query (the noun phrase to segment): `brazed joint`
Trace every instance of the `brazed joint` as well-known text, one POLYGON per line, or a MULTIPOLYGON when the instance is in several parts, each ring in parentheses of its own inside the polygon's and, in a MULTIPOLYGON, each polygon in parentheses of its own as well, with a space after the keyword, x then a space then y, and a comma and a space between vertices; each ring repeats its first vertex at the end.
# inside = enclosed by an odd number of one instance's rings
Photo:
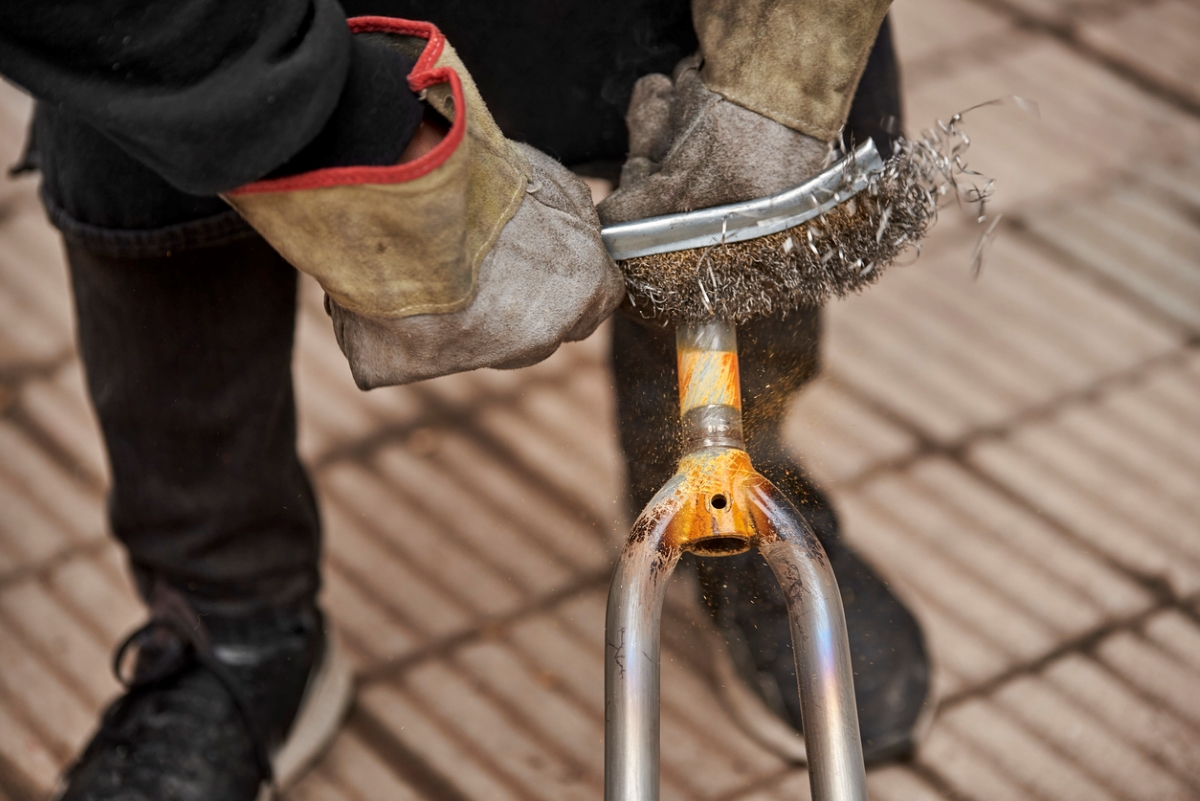
POLYGON ((705 448, 724 447, 745 450, 740 409, 727 405, 708 405, 690 409, 684 413, 682 421, 683 437, 683 454, 691 453, 705 448))

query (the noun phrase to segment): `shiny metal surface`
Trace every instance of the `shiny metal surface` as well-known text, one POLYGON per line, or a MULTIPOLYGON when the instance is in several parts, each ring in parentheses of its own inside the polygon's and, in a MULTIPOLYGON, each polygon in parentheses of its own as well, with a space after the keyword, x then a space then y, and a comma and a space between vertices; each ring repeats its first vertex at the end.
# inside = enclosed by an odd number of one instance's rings
POLYGON ((660 615, 669 577, 684 551, 715 557, 742 552, 757 544, 774 571, 787 599, 796 662, 813 801, 865 801, 866 790, 845 618, 836 581, 822 546, 789 501, 755 469, 741 443, 741 414, 735 329, 730 323, 711 321, 680 326, 677 337, 681 406, 686 446, 676 472, 639 515, 617 565, 609 592, 605 653, 606 696, 605 801, 656 801, 659 796, 660 615))
POLYGON ((883 162, 873 142, 869 141, 804 184, 772 196, 689 212, 673 214, 607 226, 602 229, 602 238, 611 256, 618 260, 748 240, 785 230, 813 218, 855 195, 866 186, 868 174, 882 168, 883 162))
POLYGON ((713 447, 721 447, 741 449, 745 448, 740 409, 725 405, 709 405, 691 409, 682 417, 683 429, 683 450, 687 453, 713 447))
POLYGON ((668 544, 664 536, 670 521, 643 514, 639 519, 620 558, 610 586, 606 625, 605 669, 606 693, 605 726, 605 801, 655 801, 659 798, 660 694, 660 625, 662 608, 669 578, 681 555, 681 550, 668 544))
POLYGON ((684 454, 715 446, 744 448, 741 414, 740 379, 738 366, 736 331, 733 325, 725 321, 710 320, 699 323, 686 323, 678 327, 676 339, 684 454))
POLYGON ((771 522, 773 538, 764 537, 757 545, 774 572, 787 601, 800 696, 811 791, 813 801, 866 801, 867 797, 862 749, 854 694, 853 677, 844 610, 835 577, 822 546, 789 501, 766 479, 752 500, 771 522))

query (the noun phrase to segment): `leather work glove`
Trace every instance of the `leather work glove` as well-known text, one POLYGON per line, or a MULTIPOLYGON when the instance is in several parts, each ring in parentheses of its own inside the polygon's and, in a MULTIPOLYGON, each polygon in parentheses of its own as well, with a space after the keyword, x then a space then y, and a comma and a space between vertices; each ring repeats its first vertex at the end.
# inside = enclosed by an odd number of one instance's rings
POLYGON ((636 83, 627 113, 631 147, 617 190, 599 205, 599 215, 606 224, 704 208, 767 196, 797 185, 826 166, 831 147, 847 117, 854 92, 890 0, 847 3, 841 0, 692 0, 693 17, 701 52, 680 62, 671 77, 651 73, 636 83))
POLYGON ((424 156, 395 166, 331 168, 246 185, 225 198, 294 267, 315 277, 323 288, 337 339, 360 389, 400 384, 482 367, 517 368, 549 357, 562 342, 586 338, 621 301, 624 285, 599 236, 599 223, 587 186, 557 162, 536 150, 507 140, 493 121, 465 69, 436 26, 375 16, 349 20, 354 34, 375 37, 418 60, 407 81, 450 125, 446 136, 424 156))

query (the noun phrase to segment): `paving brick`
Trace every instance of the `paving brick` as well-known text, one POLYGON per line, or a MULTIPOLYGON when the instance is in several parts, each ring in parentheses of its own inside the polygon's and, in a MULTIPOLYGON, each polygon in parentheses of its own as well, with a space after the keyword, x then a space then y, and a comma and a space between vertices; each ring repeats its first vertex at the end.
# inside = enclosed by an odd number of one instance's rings
POLYGON ((1100 719, 1098 730, 1112 733, 1126 741, 1131 749, 1136 749, 1172 771, 1173 775, 1186 782, 1196 791, 1200 786, 1200 732, 1180 721, 1170 710, 1162 708, 1110 671, 1088 657, 1075 654, 1056 660, 1041 673, 1064 697, 1069 697, 1079 706, 1100 719))
POLYGON ((332 549, 336 554, 338 521, 342 521, 376 540, 399 560, 417 570, 458 602, 479 611, 497 613, 515 608, 524 598, 521 587, 482 554, 424 505, 413 501, 419 493, 406 483, 386 480, 374 473, 356 466, 339 465, 323 476, 323 485, 329 488, 332 497, 328 507, 332 549))
POLYGON ((961 798, 971 801, 1029 801, 1038 797, 1029 788, 1021 784, 1017 776, 996 762, 992 757, 953 728, 938 720, 920 746, 916 757, 924 769, 936 775, 961 798))
POLYGON ((362 440, 378 429, 382 422, 365 403, 365 395, 354 384, 345 361, 328 331, 316 331, 302 314, 298 325, 293 371, 295 377, 299 430, 299 450, 304 459, 315 461, 333 446, 362 440))
POLYGON ((946 798, 910 768, 899 766, 888 766, 869 771, 867 775, 868 796, 875 801, 946 801, 946 798))
POLYGON ((904 591, 903 595, 926 630, 935 662, 971 685, 981 682, 996 675, 1012 665, 1014 657, 990 637, 990 620, 984 614, 979 621, 963 615, 957 607, 960 598, 967 598, 968 609, 979 610, 979 604, 970 605, 975 589, 961 578, 946 586, 940 582, 949 566, 934 553, 931 560, 926 559, 927 549, 913 550, 891 516, 850 494, 838 497, 838 505, 847 539, 865 554, 893 586, 904 591))
POLYGON ((67 456, 81 473, 81 481, 105 487, 110 481, 108 461, 97 421, 86 394, 82 369, 78 360, 72 359, 51 378, 28 381, 21 386, 20 405, 22 411, 37 428, 40 435, 47 437, 67 456))
POLYGON ((1145 437, 1136 436, 1123 419, 1114 419, 1102 409, 1091 405, 1066 407, 1053 421, 1074 442, 1085 443, 1088 450, 1106 464, 1123 469, 1129 477, 1149 486, 1157 496, 1164 496, 1170 502, 1194 514, 1200 514, 1200 496, 1195 491, 1195 481, 1200 472, 1200 463, 1190 464, 1176 453, 1160 447, 1145 437))
POLYGON ((307 774, 298 784, 288 791, 288 798, 298 801, 368 801, 368 799, 362 799, 336 784, 336 780, 329 777, 323 767, 319 766, 307 774))
POLYGON ((19 778, 33 789, 48 794, 56 782, 59 770, 59 759, 49 751, 43 738, 29 729, 26 725, 10 713, 3 703, 0 703, 0 755, 19 772, 19 778))
POLYGON ((328 564, 323 571, 324 603, 326 611, 331 615, 335 629, 349 649, 356 668, 363 668, 367 663, 397 659, 412 653, 422 640, 421 636, 398 620, 396 615, 380 605, 367 588, 345 573, 335 564, 328 564))
POLYGON ((1098 659, 1143 694, 1156 701, 1194 726, 1200 726, 1200 694, 1195 691, 1200 674, 1181 663, 1148 641, 1132 633, 1122 632, 1105 639, 1096 649, 1098 659))
POLYGON ((410 693, 420 696, 442 723, 453 727, 466 746, 474 749, 521 790, 526 798, 556 799, 583 799, 591 796, 599 790, 596 779, 588 775, 581 765, 510 716, 492 699, 450 665, 438 661, 422 665, 407 673, 404 682, 410 693))
POLYGON ((897 53, 905 68, 905 74, 919 62, 929 61, 944 53, 978 45, 981 40, 990 39, 1011 29, 1011 23, 1007 17, 980 5, 960 0, 919 0, 896 5, 890 10, 897 53))
POLYGON ((564 617, 575 604, 568 602, 554 612, 524 618, 514 623, 507 631, 506 638, 537 666, 539 675, 551 686, 560 688, 591 710, 603 714, 604 704, 604 674, 602 648, 602 634, 590 631, 586 637, 564 617))
POLYGON ((806 801, 810 801, 811 795, 807 771, 800 769, 787 772, 783 777, 773 777, 766 787, 734 796, 739 801, 806 801))
POLYGON ((379 721, 393 739, 425 762, 435 771, 469 798, 502 801, 524 801, 529 797, 523 788, 500 776, 484 760, 485 752, 463 737, 457 727, 458 721, 448 723, 432 715, 426 706, 408 692, 390 684, 376 684, 360 693, 359 705, 373 718, 379 721))
POLYGON ((1117 15, 1134 5, 1126 0, 1005 0, 1004 5, 1011 7, 1014 11, 1031 15, 1035 18, 1061 26, 1073 27, 1082 22, 1094 19, 1106 19, 1117 15))
POLYGON ((335 782, 342 795, 369 801, 380 799, 399 801, 417 801, 421 796, 378 755, 366 745, 351 728, 341 733, 321 762, 322 773, 328 776, 331 783, 335 782))
POLYGON ((39 318, 37 309, 28 308, 4 283, 0 283, 0 368, 5 368, 50 363, 65 356, 68 343, 50 323, 39 318))
POLYGON ((1044 555, 1036 544, 1026 552, 1013 548, 1005 531, 993 529, 973 515, 961 513, 952 503, 956 487, 973 481, 962 469, 946 461, 936 458, 916 464, 909 474, 883 476, 862 488, 862 494, 904 521, 906 529, 957 564, 961 574, 1002 596, 1024 615, 1050 625, 1058 636, 1079 635, 1102 620, 1102 611, 1055 575, 1050 564, 1043 561, 1044 555))
POLYGON ((600 515, 611 509, 615 485, 613 477, 599 475, 573 456, 578 444, 555 435, 538 421, 515 408, 497 405, 481 410, 477 420, 488 436, 504 446, 524 469, 537 473, 546 485, 585 508, 596 509, 600 515))
POLYGON ((1195 537, 1196 513, 1164 494, 1154 480, 1141 475, 1127 462, 1101 458, 1087 440, 1092 436, 1088 431, 1078 438, 1068 435, 1053 423, 1026 425, 1009 436, 1010 443, 1071 483, 1096 498, 1100 509, 1111 512, 1115 518, 1145 533, 1144 539, 1157 544, 1192 564, 1200 563, 1200 538, 1195 537))
POLYGON ((1024 411, 1087 388, 1100 379, 1125 371, 1178 346, 1178 336, 1119 303, 1083 278, 1070 275, 1040 253, 1012 237, 998 239, 980 280, 972 282, 959 235, 949 235, 931 245, 914 267, 894 271, 873 291, 829 307, 829 371, 873 402, 891 410, 937 441, 952 441, 979 429, 1000 425, 1024 411))
POLYGON ((911 128, 920 128, 982 102, 1015 94, 1038 101, 1041 109, 1040 120, 1009 107, 979 109, 968 118, 968 130, 974 141, 968 157, 972 167, 997 180, 998 193, 992 210, 999 212, 1015 211, 1034 198, 1060 193, 1115 169, 1141 164, 1148 152, 1169 160, 1196 143, 1200 123, 1109 71, 1049 38, 1021 32, 994 44, 991 58, 963 59, 940 74, 906 84, 906 117, 911 128))
POLYGON ((331 521, 328 559, 348 577, 381 603, 404 627, 428 636, 444 635, 469 625, 470 613, 463 601, 453 595, 438 576, 429 574, 392 553, 374 538, 365 533, 348 515, 338 516, 332 507, 327 513, 331 521))
MULTIPOLYGON (((11 84, 6 82, 0 86, 0 156, 5 164, 14 164, 20 158, 33 105, 32 98, 11 84)), ((0 182, 0 203, 16 205, 27 196, 34 194, 33 182, 28 176, 20 180, 12 179, 0 182)))
POLYGON ((63 357, 72 350, 72 320, 71 299, 58 235, 46 223, 41 209, 29 204, 11 208, 12 213, 0 222, 5 245, 0 251, 0 365, 25 364, 52 361, 63 357))
POLYGON ((972 687, 1004 670, 1009 659, 995 646, 981 637, 979 633, 941 609, 937 604, 912 592, 902 596, 917 619, 925 636, 932 663, 931 693, 935 700, 966 692, 972 687))
POLYGON ((1114 18, 1091 21, 1079 26, 1079 37, 1091 46, 1153 80, 1157 84, 1188 98, 1193 102, 1200 103, 1200 93, 1196 86, 1200 76, 1200 56, 1195 45, 1200 33, 1200 11, 1193 3, 1168 0, 1136 8, 1114 18))
POLYGON ((1117 730, 1109 729, 1086 709, 1068 700, 1050 684, 1042 680, 1026 677, 1006 684, 993 696, 1001 707, 1049 745, 1048 749, 1073 762, 1120 797, 1185 801, 1195 798, 1194 790, 1151 759, 1132 748, 1117 730))
POLYGON ((1079 264, 1122 292, 1135 298, 1164 317, 1194 330, 1200 327, 1200 281, 1191 268, 1200 256, 1200 236, 1192 222, 1193 211, 1174 202, 1137 178, 1086 202, 1065 203, 1027 215, 1025 224, 1035 235, 1067 254, 1079 264))
POLYGON ((489 695, 503 703, 520 722, 519 729, 536 734, 542 742, 549 743, 583 771, 592 783, 602 783, 604 771, 604 721, 602 709, 589 708, 559 689, 560 680, 556 675, 534 665, 522 654, 497 642, 485 641, 460 649, 454 661, 468 671, 473 682, 487 689, 489 695))
POLYGON ((0 705, 8 709, 10 715, 36 726, 38 736, 57 759, 64 760, 76 751, 95 724, 95 711, 92 704, 57 678, 51 670, 31 653, 6 623, 0 622, 0 705))
POLYGON ((517 402, 519 408, 545 428, 547 434, 562 442, 572 459, 580 463, 581 469, 590 470, 595 480, 606 480, 611 462, 600 454, 611 450, 616 442, 616 434, 609 418, 599 416, 602 411, 608 411, 608 405, 596 403, 583 392, 571 393, 569 389, 574 380, 560 387, 551 385, 538 386, 521 393, 517 402))
MULTIPOLYGON (((114 579, 111 568, 103 564, 101 556, 69 560, 54 568, 48 575, 46 581, 56 595, 60 599, 100 637, 101 644, 116 643, 145 619, 146 612, 127 580, 114 579)), ((116 546, 110 546, 107 550, 116 552, 116 546)))
POLYGON ((1114 515, 1101 498, 1095 497, 1015 446, 995 440, 985 440, 969 450, 969 458, 979 469, 1028 499, 1031 504, 1107 557, 1122 564, 1134 573, 1164 579, 1178 592, 1186 594, 1200 587, 1200 574, 1194 564, 1154 539, 1131 536, 1131 531, 1142 532, 1135 524, 1114 515))
POLYGON ((103 503, 98 489, 80 485, 61 465, 54 462, 27 434, 16 427, 0 422, 0 475, 5 475, 26 498, 60 526, 65 537, 77 543, 97 539, 104 529, 103 503))
POLYGON ((570 581, 572 573, 569 565, 549 553, 503 513, 478 496, 469 484, 438 466, 398 448, 391 448, 377 455, 375 463, 388 483, 408 490, 410 501, 436 522, 446 535, 452 531, 457 540, 484 559, 526 592, 543 593, 560 588, 570 581))
POLYGON ((1097 402, 1097 411, 1106 415, 1114 426, 1118 426, 1147 445, 1166 464, 1176 463, 1182 465, 1181 469, 1185 476, 1200 468, 1200 456, 1192 446, 1192 437, 1188 435, 1185 416, 1176 414, 1154 394, 1153 389, 1147 389, 1144 382, 1140 382, 1134 390, 1107 394, 1097 402))
MULTIPOLYGON (((535 540, 538 546, 579 571, 592 571, 603 568, 614 555, 608 543, 612 536, 609 530, 618 523, 599 530, 593 517, 537 482, 516 474, 471 438, 447 430, 433 459, 444 467, 446 472, 471 487, 472 492, 535 540)), ((614 492, 613 503, 618 500, 614 492)))
MULTIPOLYGON (((1048 743, 991 702, 983 700, 972 700, 942 715, 942 724, 950 728, 958 736, 969 742, 998 769, 1028 789, 1033 797, 1063 801, 1070 799, 1115 799, 1120 798, 1092 777, 1075 761, 1048 747, 1048 743)), ((979 787, 979 797, 990 797, 987 788, 979 787)))
MULTIPOLYGON (((1200 206, 1200 122, 1046 36, 1012 24, 1003 2, 1076 29, 1092 45, 1187 94, 1196 55, 1184 45, 1197 12, 1177 0, 1138 5, 1122 0, 914 0, 893 10, 913 128, 980 101, 1016 92, 1041 102, 1042 123, 1009 108, 973 111, 971 165, 1000 179, 996 209, 1020 212, 1020 224, 1001 236, 978 282, 966 269, 976 232, 947 214, 915 266, 895 270, 876 290, 829 309, 828 375, 797 400, 784 435, 834 492, 849 537, 910 602, 930 635, 938 697, 953 696, 913 765, 873 771, 868 780, 873 799, 973 799, 1200 798, 1200 639, 1192 611, 1166 611, 1098 642, 1092 656, 1071 653, 1027 675, 1019 669, 1066 641, 1146 610, 1152 600, 1132 576, 1165 577, 1182 598, 1200 591, 1200 552, 1193 536, 1200 468, 1200 351, 1184 345, 1197 302, 1195 212, 1200 206), (940 456, 908 462, 917 450, 963 445, 982 478, 940 456), (1016 674, 979 699, 971 691, 1008 670, 1016 674)), ((595 580, 625 532, 607 360, 608 326, 531 369, 471 373, 404 388, 359 393, 332 335, 316 283, 304 278, 296 359, 302 454, 315 461, 330 530, 325 600, 359 667, 375 670, 358 708, 384 730, 352 729, 294 794, 300 801, 363 801, 420 796, 382 755, 392 746, 410 752, 471 799, 599 798, 604 588, 594 586, 547 609, 539 600, 595 580), (422 658, 420 648, 484 624, 483 638, 422 658), (528 605, 538 607, 500 629, 485 622, 528 605)), ((103 532, 104 457, 84 398, 78 362, 70 359, 56 374, 8 385, 18 397, 12 416, 0 422, 0 752, 44 792, 93 724, 101 676, 89 668, 142 615, 114 546, 71 553, 103 532), (19 572, 52 557, 66 557, 33 578, 19 572)), ((663 799, 807 799, 807 774, 789 769, 741 736, 715 701, 691 624, 696 605, 682 583, 671 589, 664 637, 663 799)), ((71 351, 70 304, 57 238, 41 218, 30 180, 0 187, 0 368, 65 359, 71 351)), ((17 147, 30 104, 16 91, 0 85, 0 149, 17 147)))
POLYGON ((104 644, 37 581, 27 580, 13 584, 0 593, 0 611, 13 629, 21 632, 25 641, 33 646, 39 658, 51 666, 53 672, 65 681, 94 708, 98 708, 117 693, 120 686, 111 672, 109 653, 104 644))
POLYGON ((1195 619, 1178 610, 1168 610, 1155 615, 1147 620, 1143 628, 1144 635, 1150 640, 1198 673, 1200 673, 1200 628, 1195 619))
POLYGON ((919 525, 910 524, 907 518, 915 499, 891 493, 882 499, 865 495, 854 502, 869 507, 879 524, 870 527, 859 525, 855 527, 854 541, 866 543, 865 553, 890 573, 903 573, 907 585, 918 585, 946 611, 970 627, 1013 659, 1029 659, 1052 648, 1058 640, 1050 627, 1025 612, 1010 599, 966 570, 963 565, 950 559, 940 541, 928 541, 918 533, 919 525))
POLYGON ((1197 182, 1197 178, 1200 174, 1200 160, 1195 153, 1189 153, 1177 159, 1147 163, 1138 173, 1138 177, 1149 187, 1186 208, 1200 208, 1200 186, 1197 182))
POLYGON ((1200 463, 1183 432, 1200 424, 1192 387, 1187 386, 1186 368, 1173 360, 1156 367, 1135 381, 1108 389, 1097 400, 1067 407, 1047 420, 1022 426, 1005 442, 985 441, 968 452, 972 461, 1111 557, 1137 572, 1166 577, 1182 595, 1194 590, 1200 577, 1200 546, 1194 536, 1196 514, 1200 509, 1192 488, 1200 477, 1200 463))
POLYGON ((1200 382, 1197 375, 1197 367, 1200 362, 1200 350, 1191 347, 1186 353, 1180 370, 1162 369, 1152 371, 1146 380, 1146 390, 1173 418, 1178 428, 1177 434, 1184 436, 1200 432, 1200 421, 1194 401, 1196 392, 1200 389, 1200 382))
POLYGON ((904 457, 916 449, 917 441, 913 435, 872 410, 868 404, 830 379, 819 379, 803 390, 787 413, 783 428, 783 437, 788 446, 798 455, 819 483, 836 484, 852 480, 873 466, 904 457))
MULTIPOLYGON (((1079 593, 1106 620, 1126 617, 1146 608, 1151 602, 1150 596, 1130 579, 1098 558, 1088 549, 1046 524, 1044 520, 1001 494, 967 471, 943 459, 931 458, 915 464, 909 472, 929 492, 935 493, 940 502, 963 517, 971 528, 978 528, 1051 574, 1050 581, 1064 593, 1079 593)), ((1062 614, 1057 610, 1044 609, 1045 613, 1052 615, 1062 614)))
POLYGON ((4 508, 4 515, 0 522, 0 571, 7 576, 20 569, 48 558, 69 546, 69 542, 57 521, 52 520, 45 511, 31 504, 15 481, 0 473, 0 508, 4 508))

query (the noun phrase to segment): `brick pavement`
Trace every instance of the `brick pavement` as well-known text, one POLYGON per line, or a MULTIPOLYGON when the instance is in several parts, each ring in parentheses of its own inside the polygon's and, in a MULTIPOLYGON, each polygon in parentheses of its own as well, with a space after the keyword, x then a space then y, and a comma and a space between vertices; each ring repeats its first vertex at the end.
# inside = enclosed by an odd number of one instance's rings
MULTIPOLYGON (((870 772, 873 799, 922 801, 1200 798, 1200 339, 1200 8, 1187 0, 902 0, 894 10, 911 124, 921 125, 977 102, 1016 92, 1040 102, 1041 121, 1007 108, 983 108, 971 117, 972 163, 999 180, 1002 233, 978 281, 966 269, 974 234, 948 215, 916 264, 895 270, 877 289, 829 308, 826 371, 799 399, 785 429, 789 443, 831 490, 851 539, 911 602, 927 629, 936 660, 939 713, 915 760, 870 772)), ((302 452, 315 470, 328 531, 326 601, 360 672, 360 698, 332 751, 292 794, 298 800, 599 798, 602 781, 602 626, 606 573, 625 529, 603 333, 519 373, 485 372, 364 394, 354 389, 311 285, 305 285, 296 359, 302 452)), ((106 669, 111 646, 141 618, 116 548, 104 537, 103 498, 107 469, 73 349, 69 297, 59 247, 27 179, 0 184, 0 801, 41 799, 117 687, 106 669)), ((764 753, 737 732, 710 692, 688 620, 696 611, 682 583, 669 601, 664 667, 663 797, 756 801, 808 796, 805 774, 764 753)), ((7 88, 0 95, 0 156, 12 161, 28 114, 28 102, 7 88)))

